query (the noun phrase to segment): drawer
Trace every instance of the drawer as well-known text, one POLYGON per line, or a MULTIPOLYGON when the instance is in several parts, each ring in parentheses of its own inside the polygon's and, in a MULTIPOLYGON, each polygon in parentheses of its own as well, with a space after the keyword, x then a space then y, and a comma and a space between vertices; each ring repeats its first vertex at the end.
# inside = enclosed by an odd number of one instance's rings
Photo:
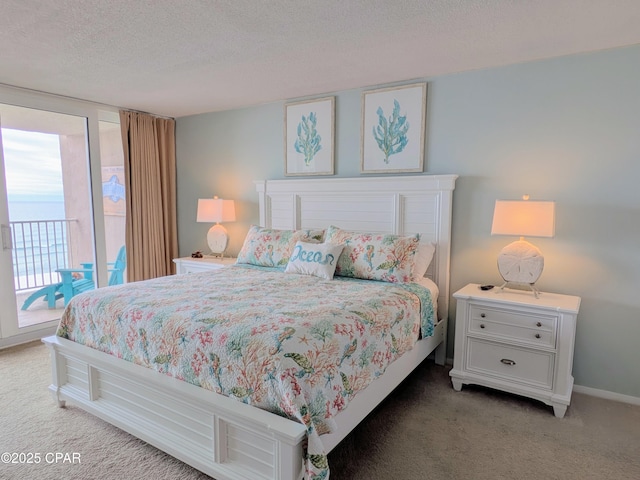
POLYGON ((553 375, 555 355, 551 352, 537 351, 495 343, 481 339, 469 337, 467 347, 467 362, 466 369, 471 372, 502 379, 523 384, 528 384, 540 388, 553 389, 553 375))
POLYGON ((201 264, 183 264, 181 267, 181 273, 196 273, 215 270, 223 267, 223 265, 201 264))
POLYGON ((470 319, 468 325, 469 333, 498 339, 515 340, 535 346, 555 348, 556 343, 557 317, 552 315, 543 315, 479 305, 470 305, 470 319))

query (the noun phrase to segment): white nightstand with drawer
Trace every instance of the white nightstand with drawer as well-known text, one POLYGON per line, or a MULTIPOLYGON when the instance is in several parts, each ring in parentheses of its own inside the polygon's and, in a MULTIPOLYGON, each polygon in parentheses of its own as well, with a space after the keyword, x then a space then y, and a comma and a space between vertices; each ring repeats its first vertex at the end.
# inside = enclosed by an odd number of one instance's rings
POLYGON ((200 258, 186 257, 178 258, 172 260, 176 265, 176 273, 178 274, 195 273, 213 270, 235 264, 237 259, 234 257, 225 257, 221 258, 217 257, 204 257, 200 258))
POLYGON ((483 292, 477 284, 469 284, 453 295, 457 300, 455 335, 454 366, 450 373, 454 389, 459 391, 463 384, 478 384, 533 398, 552 406, 557 417, 563 417, 570 402, 573 385, 572 371, 576 322, 580 301, 579 297, 547 293, 541 293, 538 299, 529 291, 494 288, 483 292))

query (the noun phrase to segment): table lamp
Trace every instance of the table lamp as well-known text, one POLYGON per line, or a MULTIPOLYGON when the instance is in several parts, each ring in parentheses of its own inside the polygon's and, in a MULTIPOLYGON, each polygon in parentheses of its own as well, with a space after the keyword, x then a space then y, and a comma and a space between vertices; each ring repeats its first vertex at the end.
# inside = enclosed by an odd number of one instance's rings
POLYGON ((553 237, 555 232, 555 202, 549 201, 529 201, 529 195, 524 195, 522 201, 514 201, 496 200, 491 231, 491 235, 509 235, 520 236, 520 239, 504 247, 498 256, 497 262, 499 271, 505 282, 500 288, 504 289, 508 284, 525 285, 531 289, 537 299, 540 294, 535 284, 542 272, 544 265, 544 258, 540 250, 530 243, 524 240, 524 236, 545 237, 553 237))
POLYGON ((228 200, 220 199, 216 196, 212 199, 199 199, 197 209, 197 222, 204 223, 216 223, 209 230, 207 234, 207 242, 210 248, 212 255, 224 257, 223 256, 227 246, 229 237, 226 228, 219 222, 228 222, 236 220, 235 211, 235 205, 233 200, 228 200))

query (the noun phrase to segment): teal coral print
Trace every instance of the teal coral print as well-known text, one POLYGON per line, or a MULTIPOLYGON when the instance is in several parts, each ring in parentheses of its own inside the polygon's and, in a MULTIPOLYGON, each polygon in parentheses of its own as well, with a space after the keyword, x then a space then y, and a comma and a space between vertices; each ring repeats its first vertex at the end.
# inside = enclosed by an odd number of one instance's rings
POLYGON ((302 116, 302 119, 297 128, 297 138, 294 145, 296 152, 303 154, 305 158, 305 165, 309 166, 315 156, 322 148, 321 141, 322 139, 317 130, 317 116, 315 112, 310 112, 309 117, 302 116))
POLYGON ((380 149, 384 155, 384 163, 389 164, 389 156, 402 152, 408 143, 407 133, 410 126, 406 116, 400 115, 400 103, 394 98, 394 107, 391 116, 387 119, 382 108, 379 106, 376 112, 378 116, 378 124, 373 129, 373 135, 380 149))
POLYGON ((284 131, 285 159, 285 175, 334 175, 334 112, 335 100, 333 96, 307 101, 301 101, 284 105, 285 127, 284 131))

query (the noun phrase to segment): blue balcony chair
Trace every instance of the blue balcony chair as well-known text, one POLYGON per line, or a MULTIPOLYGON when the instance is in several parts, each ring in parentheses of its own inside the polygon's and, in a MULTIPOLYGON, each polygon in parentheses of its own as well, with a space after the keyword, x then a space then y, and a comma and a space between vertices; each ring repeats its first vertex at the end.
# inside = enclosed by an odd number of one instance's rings
POLYGON ((43 287, 31 294, 24 302, 21 308, 23 310, 27 310, 30 305, 38 298, 43 297, 43 301, 48 301, 48 309, 55 309, 57 300, 63 297, 62 290, 62 282, 58 283, 52 284, 43 287))
MULTIPOLYGON (((95 288, 95 282, 93 278, 94 272, 93 263, 81 263, 81 268, 57 269, 56 271, 60 274, 61 282, 43 287, 32 294, 26 299, 21 308, 25 310, 37 299, 41 297, 48 302, 48 307, 53 310, 56 306, 56 301, 63 297, 65 307, 72 297, 80 293, 91 290, 95 288), (75 278, 73 273, 79 273, 83 274, 83 278, 75 278)), ((123 274, 126 267, 126 250, 123 245, 119 251, 115 262, 108 263, 109 278, 108 285, 118 285, 124 282, 123 274)))

